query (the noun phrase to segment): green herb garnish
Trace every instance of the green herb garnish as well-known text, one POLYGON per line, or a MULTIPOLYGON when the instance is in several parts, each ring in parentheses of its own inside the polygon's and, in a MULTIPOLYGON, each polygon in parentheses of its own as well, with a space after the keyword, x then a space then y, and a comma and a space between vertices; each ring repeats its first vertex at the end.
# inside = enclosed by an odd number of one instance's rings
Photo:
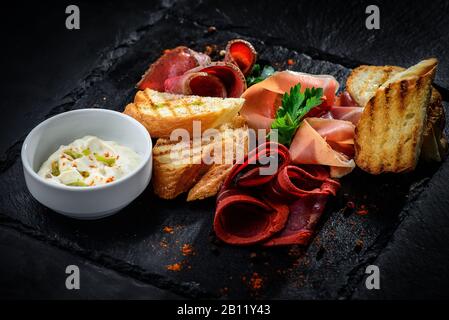
POLYGON ((287 146, 289 146, 293 137, 303 118, 310 110, 322 103, 323 89, 321 88, 307 88, 302 94, 300 90, 301 86, 299 83, 290 89, 290 94, 286 93, 283 95, 282 104, 276 112, 276 116, 271 126, 271 129, 277 129, 278 133, 278 142, 287 146))
POLYGON ((60 174, 59 166, 58 161, 53 161, 51 164, 51 174, 54 176, 59 176, 60 174))
POLYGON ((77 159, 82 157, 84 155, 80 153, 70 149, 69 150, 65 150, 63 153, 69 156, 73 159, 77 159))
POLYGON ((86 156, 90 155, 91 152, 89 148, 85 149, 82 151, 82 154, 86 156))
POLYGON ((103 162, 105 164, 110 167, 112 167, 115 163, 116 159, 114 158, 110 158, 103 156, 100 155, 96 153, 94 155, 97 161, 103 162))
POLYGON ((259 64, 255 64, 253 67, 251 72, 249 76, 247 76, 246 80, 247 84, 247 88, 255 84, 264 80, 270 76, 275 72, 275 69, 271 66, 267 65, 263 67, 263 70, 259 64))
POLYGON ((87 187, 88 185, 82 181, 78 180, 79 181, 72 182, 67 184, 67 186, 74 186, 83 187, 87 187))

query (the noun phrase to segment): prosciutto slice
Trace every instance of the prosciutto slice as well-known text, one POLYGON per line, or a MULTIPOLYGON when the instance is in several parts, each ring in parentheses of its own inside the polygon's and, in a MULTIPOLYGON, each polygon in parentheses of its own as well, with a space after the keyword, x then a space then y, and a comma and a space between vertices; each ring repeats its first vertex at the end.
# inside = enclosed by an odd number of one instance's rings
POLYGON ((363 110, 355 105, 349 94, 343 93, 338 96, 334 95, 338 87, 338 82, 331 76, 318 76, 288 71, 279 72, 246 90, 242 96, 246 100, 240 113, 246 120, 250 127, 259 129, 263 128, 269 130, 278 108, 281 104, 281 96, 297 83, 301 83, 301 88, 322 87, 324 92, 324 102, 318 107, 313 109, 302 122, 293 139, 290 148, 290 153, 292 160, 295 164, 306 164, 325 165, 330 167, 331 177, 340 177, 352 171, 355 166, 355 162, 351 159, 354 155, 354 137, 355 125, 358 121, 363 110))
POLYGON ((363 108, 359 107, 347 91, 343 91, 340 95, 336 97, 334 105, 328 111, 326 115, 325 113, 322 117, 331 119, 335 119, 349 121, 356 125, 360 119, 361 115, 363 111, 363 108))
POLYGON ((283 94, 299 83, 301 83, 301 89, 305 90, 306 88, 319 87, 324 89, 324 100, 322 106, 328 108, 334 104, 335 94, 338 89, 339 85, 335 78, 329 75, 313 75, 290 71, 281 71, 274 74, 270 77, 252 86, 241 95, 246 99, 241 111, 241 115, 245 118, 249 126, 255 129, 269 129, 274 118, 277 109, 280 105, 281 98, 283 94))
POLYGON ((248 154, 243 164, 236 164, 232 169, 217 197, 217 204, 214 222, 214 229, 218 237, 226 243, 236 245, 245 245, 260 244, 267 246, 298 244, 306 245, 310 240, 317 222, 324 210, 329 195, 335 195, 340 185, 337 181, 330 179, 328 170, 321 166, 311 166, 299 167, 291 164, 287 148, 276 143, 271 142, 262 145, 248 154), (262 168, 267 167, 257 161, 266 156, 278 158, 278 168, 272 175, 262 175, 262 168))
POLYGON ((164 81, 164 91, 178 94, 207 96, 227 98, 228 97, 240 97, 246 88, 246 84, 245 77, 237 66, 231 63, 223 62, 214 62, 207 65, 194 68, 179 76, 170 78, 164 81))
POLYGON ((352 159, 354 151, 353 144, 355 126, 350 122, 342 120, 315 118, 307 118, 302 122, 295 135, 290 147, 290 153, 293 163, 298 164, 317 164, 326 165, 331 167, 331 177, 339 177, 352 171, 356 164, 352 159))
POLYGON ((166 51, 157 61, 152 64, 142 77, 137 86, 140 90, 147 88, 159 91, 164 91, 164 83, 166 79, 184 74, 187 71, 199 66, 210 64, 210 58, 207 54, 200 53, 183 46, 180 46, 166 51))

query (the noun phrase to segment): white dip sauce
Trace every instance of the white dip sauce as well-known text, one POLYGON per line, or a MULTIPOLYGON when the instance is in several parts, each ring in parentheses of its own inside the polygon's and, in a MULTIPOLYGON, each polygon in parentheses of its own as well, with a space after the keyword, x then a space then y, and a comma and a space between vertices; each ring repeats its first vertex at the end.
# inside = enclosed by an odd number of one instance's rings
POLYGON ((72 186, 94 186, 106 184, 119 179, 127 175, 138 167, 142 160, 140 156, 134 151, 113 141, 105 141, 94 136, 87 136, 76 140, 66 146, 62 146, 45 161, 38 172, 38 175, 50 182, 72 186))

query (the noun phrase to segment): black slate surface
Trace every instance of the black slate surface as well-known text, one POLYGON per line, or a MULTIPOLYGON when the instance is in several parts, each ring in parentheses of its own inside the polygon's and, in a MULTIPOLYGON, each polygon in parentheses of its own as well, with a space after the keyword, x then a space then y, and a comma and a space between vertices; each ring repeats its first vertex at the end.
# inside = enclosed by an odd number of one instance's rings
POLYGON ((30 237, 25 234, 9 228, 0 227, 0 252, 2 252, 2 262, 0 266, 0 274, 9 276, 0 276, 1 299, 12 299, 19 297, 26 299, 154 299, 180 299, 180 297, 106 268, 94 264, 80 257, 59 249, 30 237), (69 264, 78 266, 80 274, 80 290, 67 290, 65 286, 66 277, 70 276, 64 272, 69 264), (24 288, 33 288, 33 290, 24 290, 24 288))
MULTIPOLYGON (((17 108, 7 109, 8 123, 2 127, 2 144, 5 148, 0 165, 0 226, 5 229, 1 243, 18 242, 17 247, 1 246, 2 259, 9 259, 25 247, 31 247, 43 257, 42 265, 56 269, 73 258, 85 265, 88 275, 99 284, 98 291, 80 294, 74 297, 123 297, 137 286, 143 286, 133 297, 156 298, 176 296, 189 297, 320 299, 325 298, 369 298, 444 297, 449 278, 442 273, 449 254, 447 250, 447 198, 447 162, 442 166, 421 167, 411 175, 372 177, 358 171, 342 180, 343 187, 339 195, 330 205, 313 242, 307 249, 294 247, 268 250, 257 248, 235 248, 218 244, 211 232, 214 204, 212 199, 187 205, 182 198, 172 201, 161 201, 154 196, 150 187, 131 205, 115 216, 97 221, 77 221, 63 217, 43 207, 31 198, 24 184, 19 154, 20 140, 32 126, 49 116, 72 109, 94 107, 121 110, 134 94, 134 85, 149 63, 158 57, 163 49, 183 44, 201 50, 208 44, 226 45, 227 40, 242 36, 253 42, 263 58, 275 64, 279 68, 285 68, 287 59, 292 59, 297 63, 290 68, 313 73, 331 73, 342 83, 356 61, 385 63, 392 56, 388 62, 406 65, 419 60, 423 55, 436 54, 444 64, 444 52, 449 44, 440 44, 433 29, 445 30, 445 15, 439 15, 432 26, 426 26, 429 36, 425 40, 433 45, 431 50, 420 41, 417 49, 421 54, 400 50, 390 45, 394 38, 385 34, 377 36, 357 28, 360 2, 346 7, 328 4, 319 6, 318 19, 309 13, 315 7, 311 4, 268 4, 262 8, 249 3, 246 7, 208 2, 193 5, 180 1, 141 5, 142 12, 130 4, 124 7, 92 5, 94 12, 100 11, 96 19, 86 23, 86 31, 76 37, 90 37, 93 42, 83 41, 72 50, 83 57, 78 61, 72 56, 56 59, 61 52, 54 46, 51 53, 56 62, 47 63, 60 73, 46 72, 44 67, 32 69, 38 76, 23 78, 28 95, 18 96, 19 88, 11 82, 5 95, 8 105, 19 98, 17 108), (365 266, 372 263, 379 264, 382 274, 382 291, 367 291, 363 284, 365 266), (344 209, 347 199, 369 208, 369 214, 363 216, 344 209), (247 282, 255 272, 264 280, 261 290, 252 290, 247 282), (195 255, 186 257, 181 254, 181 246, 186 243, 193 245, 195 255), (182 262, 182 270, 177 273, 166 269, 167 265, 182 262), (109 286, 121 286, 115 294, 101 295, 109 286), (173 234, 163 233, 164 226, 174 226, 173 234), (330 31, 328 38, 316 36, 318 32, 330 31), (209 25, 217 26, 217 32, 206 32, 209 25), (51 81, 36 88, 32 86, 43 81, 51 81), (384 50, 381 55, 376 49, 380 43, 384 50), (105 21, 97 30, 99 19, 105 21), (366 53, 361 60, 360 53, 364 49, 366 53), (325 17, 333 17, 329 25, 325 17), (295 18, 300 13, 304 20, 295 18)), ((419 6, 401 15, 386 15, 386 20, 396 18, 402 21, 416 19, 419 6)), ((30 278, 22 277, 23 293, 32 283, 31 278, 45 277, 38 269, 30 278)), ((41 287, 41 296, 56 297, 61 288, 41 287)), ((436 82, 444 87, 447 70, 440 68, 436 82)), ((440 7, 434 3, 423 18, 436 13, 440 7)), ((21 297, 21 289, 7 291, 10 296, 21 297)), ((0 279, 8 278, 11 274, 5 267, 0 274, 0 279)), ((414 29, 418 40, 424 31, 414 29)), ((20 277, 20 266, 14 277, 20 277)), ((28 75, 22 71, 16 77, 28 75)), ((46 56, 38 51, 36 57, 46 56)), ((59 39, 58 32, 51 39, 59 39)), ((11 63, 8 70, 15 69, 11 63)))

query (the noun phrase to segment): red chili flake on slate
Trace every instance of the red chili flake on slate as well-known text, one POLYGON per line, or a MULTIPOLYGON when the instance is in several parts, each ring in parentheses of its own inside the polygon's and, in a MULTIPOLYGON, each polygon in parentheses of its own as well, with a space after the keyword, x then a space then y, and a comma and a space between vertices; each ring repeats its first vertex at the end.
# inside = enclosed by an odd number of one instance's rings
POLYGON ((361 251, 363 247, 363 241, 361 239, 357 239, 355 242, 355 247, 354 249, 357 253, 361 251))
POLYGON ((166 233, 173 234, 174 232, 174 228, 169 226, 165 226, 163 229, 163 232, 166 233))
POLYGON ((220 293, 223 297, 224 296, 228 295, 229 291, 229 288, 227 287, 222 288, 220 289, 220 293))
POLYGON ((263 280, 259 275, 257 272, 254 272, 251 278, 249 283, 251 288, 251 289, 258 290, 262 288, 263 284, 263 280))
POLYGON ((295 64, 295 60, 291 59, 288 59, 287 62, 288 66, 289 64, 290 66, 295 64))
POLYGON ((190 244, 184 244, 182 247, 182 254, 185 256, 189 256, 193 254, 194 253, 193 248, 190 244))
POLYGON ((357 210, 357 214, 361 215, 365 215, 369 213, 369 212, 365 206, 366 205, 361 205, 359 209, 357 210))
POLYGON ((183 266, 179 263, 173 263, 175 264, 168 265, 166 266, 167 270, 168 270, 172 271, 177 272, 181 271, 182 267, 183 266))

